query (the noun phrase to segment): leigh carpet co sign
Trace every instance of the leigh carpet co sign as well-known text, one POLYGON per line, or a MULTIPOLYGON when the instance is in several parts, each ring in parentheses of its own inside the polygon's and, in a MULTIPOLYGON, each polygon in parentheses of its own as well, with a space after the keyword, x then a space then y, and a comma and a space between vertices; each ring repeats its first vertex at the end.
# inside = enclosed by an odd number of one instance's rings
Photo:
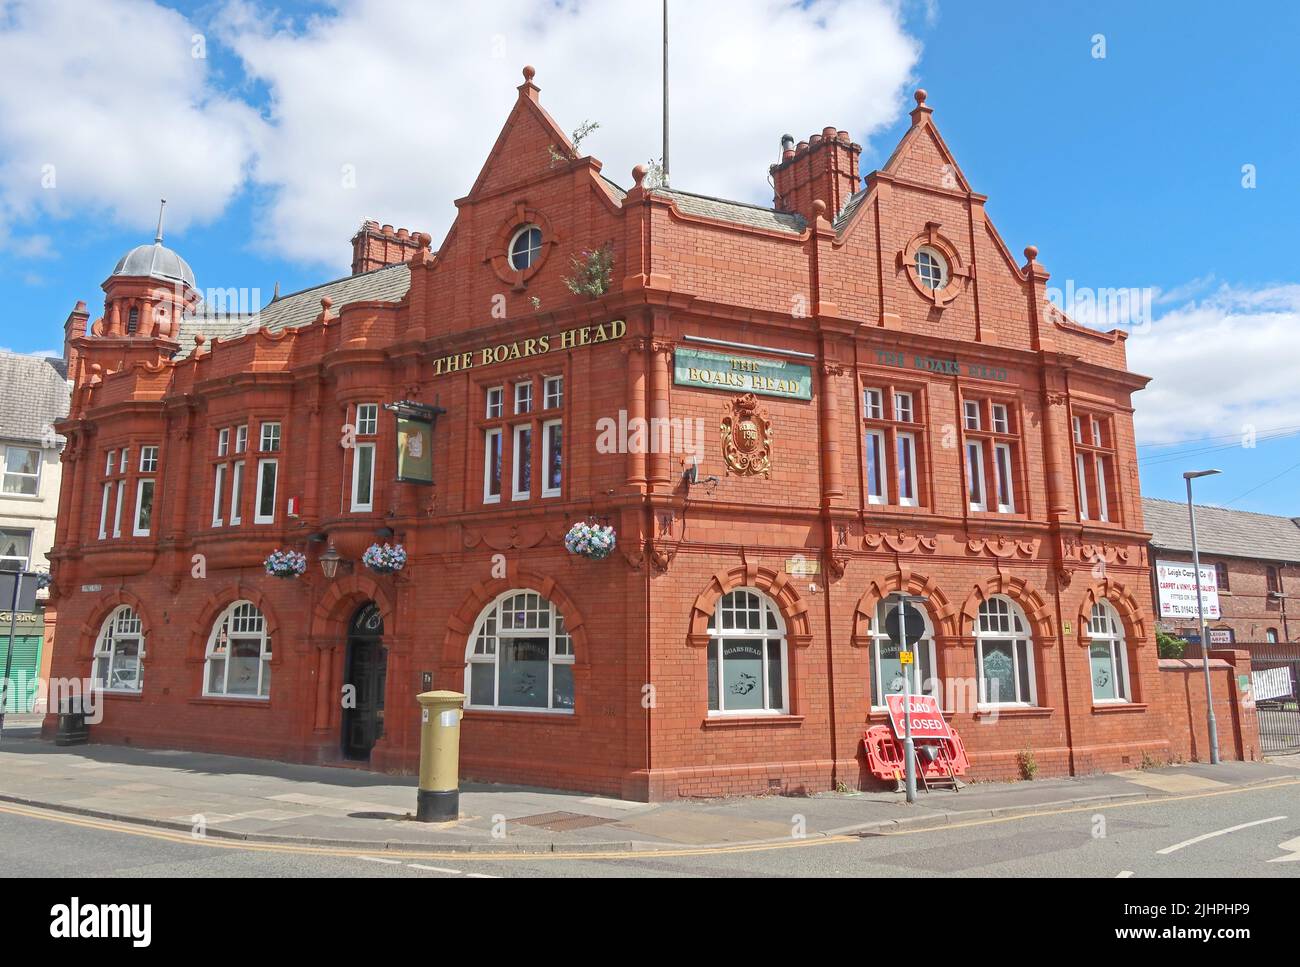
MULTIPOLYGON (((1156 570, 1161 618, 1197 618, 1195 572, 1191 563, 1156 561, 1156 570)), ((1221 617, 1217 589, 1216 575, 1214 567, 1202 565, 1200 571, 1202 601, 1205 619, 1216 620, 1221 617)))
POLYGON ((674 382, 680 384, 810 401, 812 393, 812 372, 811 367, 790 362, 683 348, 677 348, 674 355, 674 382))

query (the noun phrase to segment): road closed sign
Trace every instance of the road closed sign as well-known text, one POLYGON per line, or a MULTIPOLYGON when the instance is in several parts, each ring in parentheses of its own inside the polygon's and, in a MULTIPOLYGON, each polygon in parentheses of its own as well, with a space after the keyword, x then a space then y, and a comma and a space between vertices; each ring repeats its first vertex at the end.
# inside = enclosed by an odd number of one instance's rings
POLYGON ((904 704, 906 700, 911 723, 912 736, 914 740, 925 740, 952 739, 952 733, 942 714, 937 698, 925 695, 904 696, 899 694, 891 694, 886 697, 891 728, 900 740, 905 736, 904 704))

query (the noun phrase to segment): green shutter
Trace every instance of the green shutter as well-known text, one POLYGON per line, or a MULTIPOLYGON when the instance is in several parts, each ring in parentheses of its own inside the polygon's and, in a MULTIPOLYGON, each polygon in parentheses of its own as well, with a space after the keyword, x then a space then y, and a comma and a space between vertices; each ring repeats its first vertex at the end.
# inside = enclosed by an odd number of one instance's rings
MULTIPOLYGON (((43 640, 43 635, 18 635, 13 639, 14 643, 10 668, 10 680, 13 684, 7 694, 6 713, 25 713, 33 710, 37 692, 37 677, 39 673, 43 640)), ((3 671, 9 637, 0 635, 0 675, 3 671)))

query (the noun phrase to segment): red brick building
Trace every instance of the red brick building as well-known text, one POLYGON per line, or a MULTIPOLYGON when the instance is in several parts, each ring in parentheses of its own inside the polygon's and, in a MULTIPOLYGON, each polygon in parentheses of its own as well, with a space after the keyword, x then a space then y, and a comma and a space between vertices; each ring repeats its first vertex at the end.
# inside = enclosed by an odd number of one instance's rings
POLYGON ((1156 654, 1130 403, 1146 379, 1126 370, 1123 333, 1098 333, 1050 313, 1035 248, 1013 257, 937 130, 920 91, 909 130, 883 169, 859 177, 860 146, 834 127, 782 149, 771 209, 650 186, 640 166, 624 190, 571 148, 527 70, 514 108, 438 250, 427 235, 367 223, 354 239, 354 276, 273 301, 253 319, 205 315, 188 265, 163 247, 149 264, 108 278, 104 319, 69 318, 76 381, 55 560, 60 619, 55 675, 108 681, 98 739, 328 762, 354 757, 379 770, 412 769, 419 736, 414 694, 430 687, 464 690, 463 774, 642 797, 828 789, 867 781, 859 739, 901 680, 886 598, 902 589, 925 599, 908 614, 924 688, 943 699, 981 777, 1014 775, 1023 751, 1048 775, 1099 770, 1168 754, 1172 746, 1156 654), (401 399, 435 407, 432 487, 397 482, 397 422, 383 406, 401 399), (564 534, 582 521, 613 526, 618 549, 602 561, 568 553, 564 534), (267 576, 262 562, 275 548, 306 553, 307 571, 296 580, 267 576), (377 575, 359 560, 371 543, 402 544, 407 566, 377 575))

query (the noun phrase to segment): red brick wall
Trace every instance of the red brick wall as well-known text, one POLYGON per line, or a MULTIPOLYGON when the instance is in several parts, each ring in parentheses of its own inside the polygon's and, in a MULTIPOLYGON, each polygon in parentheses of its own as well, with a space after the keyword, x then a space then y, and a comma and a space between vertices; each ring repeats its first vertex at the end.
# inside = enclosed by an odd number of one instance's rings
MULTIPOLYGON (((1170 755, 1177 761, 1209 762, 1210 744, 1208 735, 1204 673, 1201 661, 1184 659, 1161 659, 1159 664, 1165 699, 1163 704, 1170 755)), ((1239 677, 1251 675, 1250 654, 1244 650, 1211 650, 1210 675, 1221 758, 1225 760, 1255 761, 1261 757, 1257 716, 1247 694, 1240 686, 1239 677)))

